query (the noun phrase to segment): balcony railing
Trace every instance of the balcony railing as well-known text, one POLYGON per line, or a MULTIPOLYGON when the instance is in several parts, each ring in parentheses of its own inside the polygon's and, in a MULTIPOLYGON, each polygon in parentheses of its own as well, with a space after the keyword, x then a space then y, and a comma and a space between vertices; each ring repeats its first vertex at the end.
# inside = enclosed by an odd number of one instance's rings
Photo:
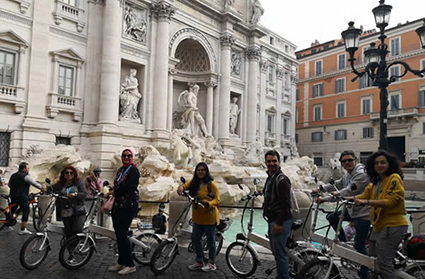
MULTIPOLYGON (((415 107, 411 107, 409 108, 405 108, 393 110, 388 110, 387 115, 388 119, 395 118, 409 117, 413 117, 418 116, 418 109, 415 107)), ((374 112, 370 114, 370 120, 379 120, 380 114, 379 112, 374 112)))
POLYGON ((13 104, 15 113, 20 114, 23 110, 25 106, 25 102, 23 100, 24 96, 24 88, 13 85, 4 84, 0 84, 0 102, 5 103, 13 104))
POLYGON ((73 120, 77 122, 80 121, 82 113, 82 103, 80 98, 53 93, 48 93, 48 103, 46 107, 47 111, 48 117, 55 118, 59 112, 65 112, 73 114, 74 119, 73 120))
POLYGON ((56 0, 56 8, 54 12, 53 13, 54 18, 57 25, 60 25, 62 20, 65 19, 72 22, 76 23, 78 32, 82 32, 83 29, 85 25, 84 20, 84 10, 81 9, 63 2, 60 0, 56 0))
POLYGON ((265 137, 271 139, 275 139, 276 136, 277 135, 273 132, 266 131, 265 133, 265 137))

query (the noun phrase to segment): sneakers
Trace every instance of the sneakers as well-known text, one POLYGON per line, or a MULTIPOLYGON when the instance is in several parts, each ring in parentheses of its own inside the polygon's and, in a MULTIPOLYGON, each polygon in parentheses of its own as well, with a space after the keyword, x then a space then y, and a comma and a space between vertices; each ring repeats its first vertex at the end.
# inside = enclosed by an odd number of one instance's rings
POLYGON ((209 263, 211 264, 208 264, 201 268, 202 270, 202 271, 206 272, 215 271, 217 269, 215 264, 209 263))
POLYGON ((189 266, 188 265, 188 269, 194 271, 194 270, 198 270, 203 269, 204 265, 203 263, 199 263, 197 262, 193 264, 189 266))
POLYGON ((9 226, 6 227, 2 230, 5 232, 9 231, 13 231, 13 227, 9 226))
POLYGON ((135 272, 136 272, 136 268, 135 266, 131 267, 125 266, 125 267, 121 269, 118 273, 120 275, 124 275, 129 274, 135 272))
POLYGON ((30 235, 33 233, 31 232, 25 228, 23 231, 22 229, 17 233, 20 235, 30 235))
POLYGON ((113 266, 109 268, 108 267, 108 271, 119 271, 123 269, 124 267, 124 265, 117 264, 113 266))

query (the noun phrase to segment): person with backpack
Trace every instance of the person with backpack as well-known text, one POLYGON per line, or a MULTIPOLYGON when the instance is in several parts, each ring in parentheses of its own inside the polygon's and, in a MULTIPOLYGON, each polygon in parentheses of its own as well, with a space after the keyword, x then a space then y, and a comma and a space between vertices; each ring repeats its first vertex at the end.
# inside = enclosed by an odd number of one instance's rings
POLYGON ((268 177, 265 184, 263 191, 264 196, 263 215, 268 223, 268 233, 271 249, 276 261, 277 269, 277 279, 289 279, 288 262, 288 258, 286 250, 286 244, 292 225, 291 200, 291 183, 289 178, 281 172, 280 163, 280 156, 278 152, 274 150, 270 150, 265 155, 265 161, 267 168, 268 177))
POLYGON ((152 221, 152 226, 154 230, 155 233, 160 234, 165 234, 167 227, 167 219, 165 215, 165 207, 162 203, 159 207, 158 212, 157 214, 153 216, 152 221))
POLYGON ((188 267, 191 270, 201 270, 207 272, 216 270, 215 258, 216 254, 215 231, 220 222, 218 206, 220 202, 220 197, 218 188, 210 174, 209 169, 206 163, 200 161, 195 168, 193 179, 184 185, 179 185, 177 192, 181 196, 184 190, 189 190, 189 195, 198 199, 201 200, 204 207, 194 203, 192 207, 192 218, 193 222, 192 241, 196 254, 196 262, 188 267), (209 246, 209 264, 204 265, 204 254, 201 239, 205 232, 209 246))

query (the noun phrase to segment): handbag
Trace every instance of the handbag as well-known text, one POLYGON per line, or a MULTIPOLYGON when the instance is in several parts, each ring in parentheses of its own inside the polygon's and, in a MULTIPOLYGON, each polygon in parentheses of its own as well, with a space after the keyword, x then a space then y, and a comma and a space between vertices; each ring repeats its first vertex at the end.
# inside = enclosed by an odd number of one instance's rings
POLYGON ((106 214, 110 212, 111 211, 114 204, 115 198, 116 197, 112 196, 102 205, 101 211, 106 214))
POLYGON ((87 213, 85 205, 78 205, 74 208, 75 211, 75 215, 78 216, 85 215, 87 213))
POLYGON ((62 209, 61 212, 61 216, 67 218, 72 217, 74 214, 74 209, 72 208, 65 208, 67 209, 62 209))

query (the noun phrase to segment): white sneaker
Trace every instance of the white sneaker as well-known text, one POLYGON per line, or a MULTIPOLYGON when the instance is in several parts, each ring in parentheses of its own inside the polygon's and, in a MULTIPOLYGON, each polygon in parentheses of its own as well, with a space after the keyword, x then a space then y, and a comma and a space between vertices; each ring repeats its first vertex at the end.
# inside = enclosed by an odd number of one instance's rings
POLYGON ((30 235, 33 233, 26 228, 23 230, 21 230, 17 233, 20 235, 30 235))
POLYGON ((5 232, 9 231, 13 231, 13 227, 9 226, 6 227, 2 230, 5 232))
POLYGON ((201 268, 202 270, 202 271, 206 272, 215 271, 217 269, 215 264, 209 263, 211 264, 208 264, 201 268))
POLYGON ((124 268, 119 271, 118 272, 119 275, 124 275, 129 274, 135 272, 136 272, 136 267, 134 266, 135 267, 131 267, 125 266, 124 268))

